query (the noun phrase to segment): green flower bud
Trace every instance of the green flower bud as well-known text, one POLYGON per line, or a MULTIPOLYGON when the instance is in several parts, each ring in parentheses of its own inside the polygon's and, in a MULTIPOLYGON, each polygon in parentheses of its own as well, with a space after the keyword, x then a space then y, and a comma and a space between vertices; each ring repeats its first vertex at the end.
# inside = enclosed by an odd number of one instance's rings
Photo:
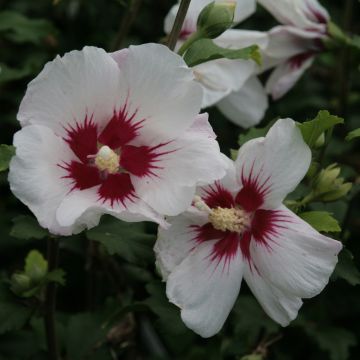
POLYGON ((352 183, 342 183, 337 185, 337 189, 325 194, 321 196, 321 200, 327 202, 335 201, 347 195, 349 191, 350 191, 352 187, 352 183))
POLYGON ((318 200, 328 202, 337 200, 346 195, 350 190, 353 184, 349 183, 345 183, 343 178, 339 177, 341 169, 337 164, 333 164, 322 170, 318 176, 315 183, 315 188, 314 190, 317 196, 316 196, 318 200))
POLYGON ((21 295, 32 287, 30 277, 23 273, 14 273, 11 277, 11 291, 12 291, 17 295, 21 295))
POLYGON ((233 25, 234 14, 236 6, 236 2, 233 0, 215 1, 206 6, 201 12, 198 18, 197 25, 197 29, 202 33, 203 37, 213 39, 219 36, 233 25))

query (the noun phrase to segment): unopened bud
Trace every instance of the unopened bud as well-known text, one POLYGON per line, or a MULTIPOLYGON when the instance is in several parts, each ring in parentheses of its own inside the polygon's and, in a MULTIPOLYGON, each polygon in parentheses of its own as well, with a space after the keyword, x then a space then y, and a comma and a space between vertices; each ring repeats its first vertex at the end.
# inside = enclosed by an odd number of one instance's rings
POLYGON ((208 38, 213 39, 219 36, 233 25, 234 16, 236 5, 236 0, 218 0, 220 1, 215 1, 206 6, 201 12, 198 18, 197 24, 197 28, 203 35, 203 36, 208 38))
POLYGON ((328 202, 337 200, 345 196, 349 192, 352 187, 352 183, 344 183, 344 178, 339 177, 341 169, 335 164, 333 164, 324 169, 321 171, 316 180, 316 187, 315 191, 319 200, 328 202))

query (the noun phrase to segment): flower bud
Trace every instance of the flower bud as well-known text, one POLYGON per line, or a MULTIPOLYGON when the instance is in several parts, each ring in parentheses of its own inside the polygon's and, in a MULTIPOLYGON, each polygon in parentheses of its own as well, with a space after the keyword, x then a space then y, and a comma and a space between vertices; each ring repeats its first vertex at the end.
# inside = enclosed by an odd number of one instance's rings
POLYGON ((351 190, 352 184, 350 183, 344 183, 344 178, 339 177, 341 169, 335 164, 333 164, 322 170, 318 176, 315 183, 315 191, 319 200, 327 202, 334 201, 339 199, 344 196, 351 190))
POLYGON ((20 295, 25 292, 29 290, 32 286, 30 277, 23 273, 14 273, 11 277, 11 289, 16 295, 20 295))
POLYGON ((233 25, 234 14, 236 6, 235 0, 218 0, 220 1, 215 1, 206 6, 201 12, 198 18, 197 25, 197 29, 202 33, 204 37, 212 39, 216 38, 228 29, 233 25))

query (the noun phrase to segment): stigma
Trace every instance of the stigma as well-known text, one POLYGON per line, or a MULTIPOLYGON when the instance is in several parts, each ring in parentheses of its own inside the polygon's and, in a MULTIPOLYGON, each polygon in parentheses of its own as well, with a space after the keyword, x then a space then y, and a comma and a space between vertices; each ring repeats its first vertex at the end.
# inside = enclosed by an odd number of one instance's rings
POLYGON ((104 145, 98 150, 98 152, 95 157, 95 164, 100 171, 106 171, 110 174, 113 174, 118 172, 119 170, 119 166, 120 156, 108 146, 104 145))

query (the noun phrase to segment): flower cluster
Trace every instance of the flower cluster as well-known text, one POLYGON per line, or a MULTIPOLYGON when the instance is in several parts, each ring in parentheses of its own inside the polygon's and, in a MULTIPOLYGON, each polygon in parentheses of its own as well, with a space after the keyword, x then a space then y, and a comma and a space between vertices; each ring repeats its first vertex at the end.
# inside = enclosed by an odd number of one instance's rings
MULTIPOLYGON (((238 295, 243 277, 269 317, 284 326, 296 317, 303 298, 310 298, 322 291, 335 267, 341 243, 322 235, 283 205, 284 198, 296 188, 308 171, 311 161, 311 152, 295 122, 290 119, 280 119, 271 128, 266 137, 251 140, 241 147, 236 160, 232 161, 222 154, 206 113, 199 114, 201 109, 214 104, 233 121, 245 127, 252 126, 261 120, 268 105, 266 91, 257 77, 261 69, 251 60, 216 59, 189 69, 182 57, 162 45, 146 44, 110 53, 96 47, 86 47, 80 51, 73 51, 48 63, 42 71, 29 85, 18 114, 21 129, 15 135, 16 156, 11 160, 9 178, 12 191, 36 216, 40 224, 54 234, 67 236, 97 225, 102 214, 110 214, 124 221, 153 221, 160 225, 155 250, 158 267, 167 285, 167 298, 181 309, 181 315, 185 324, 203 337, 213 336, 221 329, 238 295)), ((215 39, 215 45, 233 50, 257 43, 264 56, 264 68, 275 68, 265 88, 277 99, 287 92, 322 48, 322 41, 326 36, 328 13, 314 0, 259 0, 282 24, 267 33, 229 29, 215 39)), ((202 8, 211 2, 206 0, 193 0, 181 32, 178 46, 196 31, 197 19, 202 8)), ((255 0, 237 0, 233 23, 239 23, 255 11, 255 0)), ((333 196, 348 189, 336 170, 327 193, 333 196)), ((169 33, 177 8, 176 4, 165 21, 165 30, 169 33)))
MULTIPOLYGON (((324 41, 328 38, 327 29, 330 18, 326 10, 315 0, 259 0, 260 4, 272 14, 282 25, 277 26, 267 32, 230 29, 226 31, 214 40, 215 44, 225 48, 233 49, 242 48, 254 44, 258 45, 262 53, 263 63, 260 67, 250 60, 234 60, 221 59, 194 66, 193 70, 196 78, 204 90, 202 108, 216 105, 227 118, 243 128, 247 128, 256 125, 263 118, 268 106, 267 94, 271 94, 273 99, 277 100, 288 92, 313 62, 316 55, 324 50, 324 41), (261 73, 274 68, 264 88, 257 76, 261 73)), ((192 0, 191 4, 180 35, 179 46, 196 30, 196 23, 200 12, 203 7, 211 2, 211 0, 192 0)), ((255 13, 256 0, 236 0, 236 7, 234 19, 234 26, 255 13)), ((171 10, 165 21, 165 32, 169 33, 179 5, 175 5, 171 10)))

